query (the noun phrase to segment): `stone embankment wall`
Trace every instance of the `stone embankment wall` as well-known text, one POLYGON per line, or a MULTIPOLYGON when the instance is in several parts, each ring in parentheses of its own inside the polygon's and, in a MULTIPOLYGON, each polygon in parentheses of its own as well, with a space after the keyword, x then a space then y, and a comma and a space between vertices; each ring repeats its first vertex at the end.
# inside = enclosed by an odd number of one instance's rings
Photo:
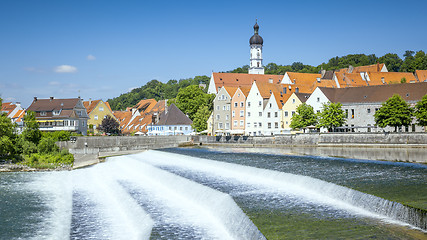
POLYGON ((58 146, 62 148, 68 149, 70 153, 74 154, 85 155, 89 154, 112 153, 118 152, 133 151, 173 147, 176 147, 181 144, 191 141, 191 136, 107 136, 104 137, 77 137, 76 141, 59 142, 58 146))
POLYGON ((302 134, 288 135, 266 136, 193 136, 192 138, 195 144, 232 144, 258 146, 274 146, 278 147, 282 146, 286 147, 295 146, 335 146, 358 147, 362 146, 367 147, 371 146, 376 147, 427 147, 427 133, 321 133, 316 133, 314 134, 302 134))

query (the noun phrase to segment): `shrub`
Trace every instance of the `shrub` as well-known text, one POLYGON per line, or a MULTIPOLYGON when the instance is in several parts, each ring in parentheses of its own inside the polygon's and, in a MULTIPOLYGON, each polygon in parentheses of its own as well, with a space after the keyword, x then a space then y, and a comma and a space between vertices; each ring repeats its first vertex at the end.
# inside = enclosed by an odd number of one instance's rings
POLYGON ((24 141, 22 145, 22 153, 26 155, 30 155, 34 153, 37 153, 38 150, 36 144, 35 144, 32 142, 28 141, 24 141))
POLYGON ((38 143, 38 152, 41 153, 49 153, 58 152, 59 148, 55 143, 55 140, 51 138, 43 138, 40 141, 39 145, 38 143))
POLYGON ((8 136, 2 136, 0 139, 0 155, 8 155, 13 154, 14 150, 14 146, 11 140, 8 136))

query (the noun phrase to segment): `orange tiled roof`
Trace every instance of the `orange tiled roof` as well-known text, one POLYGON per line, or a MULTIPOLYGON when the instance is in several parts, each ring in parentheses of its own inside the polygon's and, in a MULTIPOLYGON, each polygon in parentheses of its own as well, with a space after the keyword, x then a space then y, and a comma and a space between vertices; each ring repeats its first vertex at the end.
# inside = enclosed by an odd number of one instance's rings
POLYGON ((150 114, 143 114, 145 115, 137 116, 126 126, 122 129, 122 133, 125 134, 130 134, 136 132, 141 132, 145 133, 147 132, 146 127, 147 125, 151 124, 152 120, 152 115, 150 114))
POLYGON ((226 90, 230 97, 233 97, 238 87, 226 86, 224 86, 225 91, 226 90))
POLYGON ((119 121, 119 125, 121 129, 127 125, 131 119, 132 117, 132 111, 114 111, 113 114, 117 119, 119 121))
POLYGON ((317 80, 321 78, 321 74, 306 73, 288 72, 287 73, 288 75, 291 80, 294 84, 293 87, 298 87, 300 92, 310 93, 314 91, 317 87, 326 87, 337 88, 336 84, 334 80, 327 80, 323 79, 319 81, 317 80))
POLYGON ((3 112, 7 112, 7 116, 8 115, 16 108, 16 105, 11 102, 4 102, 6 103, 2 103, 1 110, 3 112))
POLYGON ((164 111, 165 111, 165 107, 166 103, 165 100, 161 100, 157 102, 150 111, 149 114, 154 113, 160 113, 164 111))
POLYGON ((157 101, 154 99, 144 99, 140 101, 133 107, 139 110, 138 111, 146 113, 150 112, 152 108, 156 105, 157 101))
POLYGON ((283 77, 283 75, 276 75, 254 74, 232 73, 213 73, 213 76, 216 88, 224 86, 234 87, 245 86, 251 86, 254 80, 255 81, 260 82, 264 82, 269 83, 267 82, 272 81, 274 83, 280 83, 283 77))
POLYGON ((427 70, 416 70, 415 73, 418 78, 418 81, 421 82, 427 82, 427 70))
POLYGON ((23 121, 23 117, 25 116, 25 110, 18 110, 12 118, 13 119, 15 119, 15 122, 19 122, 23 121))
POLYGON ((101 100, 95 100, 91 101, 83 101, 83 104, 86 109, 88 114, 95 108, 100 101, 101 100))
POLYGON ((404 72, 372 72, 368 74, 370 81, 368 81, 369 86, 370 85, 381 85, 386 84, 401 83, 401 78, 405 78, 407 83, 413 81, 417 82, 415 77, 412 73, 404 72))
MULTIPOLYGON (((363 66, 353 67, 353 69, 352 73, 369 72, 369 73, 376 72, 380 72, 382 69, 384 65, 384 63, 378 63, 376 64, 363 66)), ((349 68, 342 68, 344 69, 339 69, 335 71, 338 72, 343 73, 343 72, 347 73, 349 72, 349 68)))
POLYGON ((367 84, 366 82, 359 73, 350 73, 340 72, 336 72, 335 75, 337 78, 340 85, 340 88, 353 87, 367 86, 367 84))

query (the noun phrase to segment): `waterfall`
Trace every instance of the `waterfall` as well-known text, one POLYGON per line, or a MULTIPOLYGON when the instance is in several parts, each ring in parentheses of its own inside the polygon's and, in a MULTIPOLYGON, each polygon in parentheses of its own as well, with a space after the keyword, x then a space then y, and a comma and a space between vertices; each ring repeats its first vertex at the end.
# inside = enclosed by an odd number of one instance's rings
POLYGON ((313 201, 350 212, 357 215, 361 215, 380 219, 388 222, 411 226, 427 231, 427 221, 426 212, 418 209, 413 208, 345 187, 310 177, 263 169, 235 164, 204 159, 170 153, 149 150, 150 151, 133 156, 133 157, 157 167, 170 167, 182 169, 186 171, 200 172, 209 176, 227 181, 231 181, 238 184, 254 186, 265 191, 274 191, 299 196, 309 201, 313 201))
POLYGON ((168 208, 180 213, 178 217, 179 221, 175 224, 188 224, 199 227, 205 230, 210 239, 265 239, 258 229, 237 205, 229 195, 210 188, 162 170, 128 157, 117 157, 109 160, 110 168, 115 169, 118 174, 117 178, 130 183, 138 188, 147 190, 150 194, 150 198, 159 199, 168 208))

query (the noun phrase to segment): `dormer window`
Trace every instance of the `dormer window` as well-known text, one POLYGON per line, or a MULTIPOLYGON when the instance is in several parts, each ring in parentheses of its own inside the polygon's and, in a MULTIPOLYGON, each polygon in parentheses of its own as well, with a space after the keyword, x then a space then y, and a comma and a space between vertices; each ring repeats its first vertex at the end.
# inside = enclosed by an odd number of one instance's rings
POLYGON ((46 116, 47 114, 47 112, 45 111, 43 111, 41 112, 40 113, 41 116, 46 116))
POLYGON ((53 115, 60 115, 61 110, 54 110, 53 113, 53 115))

